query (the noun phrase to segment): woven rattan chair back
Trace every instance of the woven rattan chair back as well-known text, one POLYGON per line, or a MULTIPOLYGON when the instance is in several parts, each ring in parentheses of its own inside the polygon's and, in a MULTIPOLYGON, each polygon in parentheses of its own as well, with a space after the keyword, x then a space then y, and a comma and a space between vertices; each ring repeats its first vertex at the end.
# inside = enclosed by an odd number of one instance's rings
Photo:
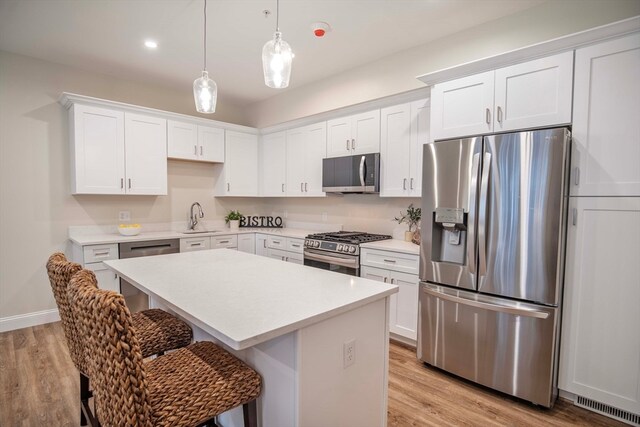
POLYGON ((46 265, 47 271, 51 286, 60 315, 67 344, 72 361, 78 370, 83 374, 88 375, 84 352, 84 346, 83 337, 78 332, 75 319, 69 304, 68 293, 68 288, 71 277, 83 268, 79 264, 68 261, 63 253, 57 252, 50 256, 46 265))
POLYGON ((69 288, 69 301, 77 322, 78 332, 86 337, 86 359, 94 391, 96 410, 102 426, 153 426, 142 353, 133 328, 131 315, 125 304, 124 297, 112 291, 98 289, 96 277, 91 271, 83 270, 75 275, 71 280, 69 288))

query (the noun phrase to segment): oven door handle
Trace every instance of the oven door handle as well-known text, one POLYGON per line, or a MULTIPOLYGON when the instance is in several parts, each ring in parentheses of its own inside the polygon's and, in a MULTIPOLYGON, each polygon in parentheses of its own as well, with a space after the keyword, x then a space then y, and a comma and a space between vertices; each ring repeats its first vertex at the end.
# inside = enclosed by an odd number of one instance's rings
POLYGON ((359 267, 357 257, 350 258, 346 258, 331 256, 322 255, 305 249, 304 254, 304 259, 308 259, 314 261, 324 262, 349 268, 353 268, 357 269, 359 267))

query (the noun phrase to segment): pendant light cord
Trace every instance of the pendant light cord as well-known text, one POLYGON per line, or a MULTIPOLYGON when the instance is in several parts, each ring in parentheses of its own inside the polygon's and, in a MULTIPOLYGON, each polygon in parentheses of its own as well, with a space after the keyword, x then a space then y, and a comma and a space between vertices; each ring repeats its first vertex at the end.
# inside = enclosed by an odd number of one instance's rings
POLYGON ((206 38, 207 30, 207 0, 204 0, 204 56, 204 63, 203 70, 206 71, 206 67, 207 41, 207 36, 206 38))
POLYGON ((276 24, 276 32, 279 32, 279 0, 275 0, 277 1, 276 24))

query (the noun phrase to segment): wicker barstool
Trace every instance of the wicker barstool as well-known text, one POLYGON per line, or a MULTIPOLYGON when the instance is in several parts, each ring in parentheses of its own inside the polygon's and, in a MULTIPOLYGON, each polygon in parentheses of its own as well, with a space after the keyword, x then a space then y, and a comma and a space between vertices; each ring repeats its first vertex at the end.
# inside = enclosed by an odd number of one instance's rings
MULTIPOLYGON (((68 293, 68 288, 71 277, 83 269, 80 265, 67 260, 64 254, 58 252, 50 256, 46 266, 54 296, 58 307, 68 348, 73 362, 80 374, 81 425, 87 425, 87 419, 92 420, 93 416, 89 404, 90 393, 88 370, 84 349, 83 335, 78 332, 74 315, 69 304, 68 293)), ((142 356, 147 357, 190 345, 192 338, 192 331, 188 324, 166 312, 158 309, 152 309, 132 314, 132 321, 138 335, 142 356)))
POLYGON ((256 400, 261 390, 261 378, 253 369, 220 347, 210 342, 199 342, 145 363, 143 359, 135 328, 123 296, 112 291, 98 289, 95 285, 95 276, 91 271, 83 270, 72 277, 69 288, 69 299, 79 333, 85 337, 87 364, 94 388, 96 411, 103 426, 198 426, 211 422, 215 416, 243 404, 245 426, 257 426, 256 400))

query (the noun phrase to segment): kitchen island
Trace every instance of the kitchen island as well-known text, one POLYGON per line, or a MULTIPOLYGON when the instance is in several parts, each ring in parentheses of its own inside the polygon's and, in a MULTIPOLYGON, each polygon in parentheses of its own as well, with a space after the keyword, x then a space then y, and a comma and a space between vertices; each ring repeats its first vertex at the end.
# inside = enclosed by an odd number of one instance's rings
MULTIPOLYGON (((149 296, 151 306, 160 307, 177 314, 193 326, 195 340, 211 340, 224 346, 258 371, 263 376, 263 392, 258 401, 258 416, 263 427, 340 425, 363 426, 385 426, 387 401, 389 296, 398 291, 396 286, 225 249, 212 250, 129 259, 105 261, 105 265, 149 296), (346 350, 350 345, 353 351, 349 357, 346 350)), ((236 409, 220 416, 220 424, 226 426, 241 426, 241 410, 236 409)))

